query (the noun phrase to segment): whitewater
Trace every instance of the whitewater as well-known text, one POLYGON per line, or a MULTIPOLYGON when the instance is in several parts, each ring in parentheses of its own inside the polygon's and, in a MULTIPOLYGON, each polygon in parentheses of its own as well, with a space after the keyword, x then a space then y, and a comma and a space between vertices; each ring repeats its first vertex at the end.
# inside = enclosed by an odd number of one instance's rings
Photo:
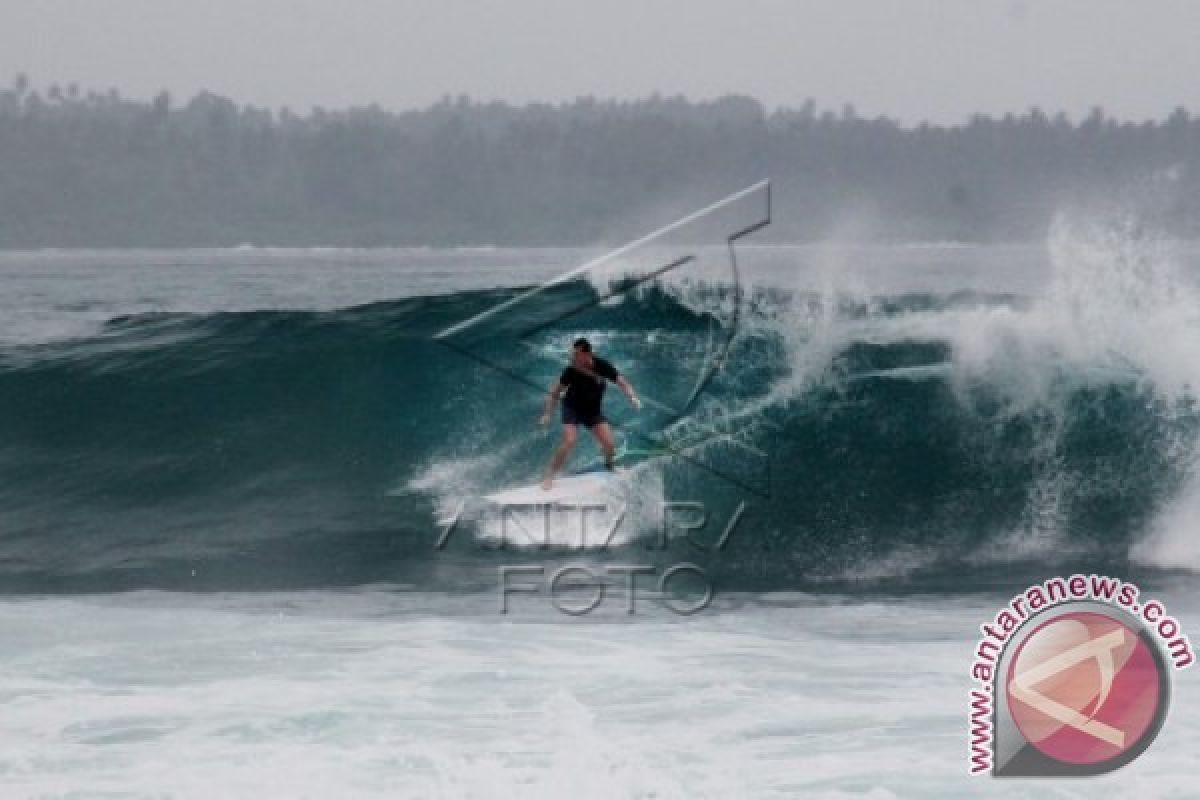
MULTIPOLYGON (((585 249, 76 251, 0 252, 0 797, 890 797, 1047 796, 1047 784, 966 778, 968 668, 980 627, 1013 592, 1054 575, 1099 572, 1132 580, 1167 603, 1186 630, 1200 631, 1196 394, 1200 381, 1200 248, 1117 223, 1060 218, 1045 243, 742 246, 740 284, 686 268, 613 297, 596 279, 565 280, 539 298, 556 324, 521 337, 498 322, 467 355, 437 335, 597 255, 585 249), (481 493, 534 479, 555 441, 536 425, 541 396, 575 335, 585 335, 650 398, 683 398, 736 298, 743 300, 727 353, 687 416, 652 426, 612 395, 609 415, 629 439, 686 444, 681 456, 644 465, 611 549, 580 547, 566 522, 550 548, 498 547, 494 519, 474 501, 481 493), (685 560, 703 569, 715 589, 712 607, 688 617, 672 613, 645 580, 635 615, 614 598, 585 617, 560 614, 542 594, 513 597, 500 615, 497 569, 505 564, 643 564, 659 572, 685 560), (678 535, 656 548, 665 501, 704 502, 709 545, 727 519, 743 515, 724 548, 699 547, 678 535)), ((1093 781, 1053 784, 1054 797, 1189 797, 1200 730, 1195 675, 1180 674, 1160 739, 1132 765, 1093 781)), ((574 463, 596 458, 591 442, 580 442, 574 463)))

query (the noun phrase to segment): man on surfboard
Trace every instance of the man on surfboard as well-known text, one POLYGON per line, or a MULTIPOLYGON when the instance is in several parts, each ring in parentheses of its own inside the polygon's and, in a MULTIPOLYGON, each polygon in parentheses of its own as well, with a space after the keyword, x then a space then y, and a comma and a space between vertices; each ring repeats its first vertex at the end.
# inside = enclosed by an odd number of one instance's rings
POLYGON ((612 430, 602 412, 603 395, 608 381, 614 381, 635 408, 640 409, 641 403, 629 382, 605 359, 595 356, 588 339, 580 338, 574 342, 571 353, 571 363, 566 367, 557 381, 551 386, 545 401, 540 424, 547 425, 555 405, 565 390, 566 394, 562 408, 563 436, 548 466, 542 484, 543 489, 551 489, 555 476, 568 457, 576 441, 578 425, 583 425, 589 429, 602 448, 606 466, 612 470, 615 453, 612 430))

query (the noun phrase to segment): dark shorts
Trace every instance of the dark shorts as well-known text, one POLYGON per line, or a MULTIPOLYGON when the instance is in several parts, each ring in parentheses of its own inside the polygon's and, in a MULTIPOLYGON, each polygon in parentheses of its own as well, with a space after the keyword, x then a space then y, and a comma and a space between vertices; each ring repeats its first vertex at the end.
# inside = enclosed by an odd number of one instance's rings
POLYGON ((579 413, 565 404, 562 407, 562 420, 563 424, 575 424, 582 425, 590 429, 596 425, 607 421, 606 417, 601 413, 590 415, 579 414, 579 413))

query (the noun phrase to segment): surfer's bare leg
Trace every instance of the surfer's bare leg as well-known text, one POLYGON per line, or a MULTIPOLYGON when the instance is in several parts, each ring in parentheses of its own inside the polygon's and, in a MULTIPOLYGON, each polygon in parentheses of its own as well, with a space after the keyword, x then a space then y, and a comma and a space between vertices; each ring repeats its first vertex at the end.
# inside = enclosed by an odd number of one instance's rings
POLYGON ((592 427, 591 431, 603 450, 606 465, 611 469, 615 458, 615 446, 611 428, 607 422, 600 422, 592 427))
POLYGON ((542 488, 546 490, 552 488, 554 478, 565 462, 575 443, 577 436, 577 427, 573 424, 564 424, 562 440, 553 455, 542 482, 542 488))

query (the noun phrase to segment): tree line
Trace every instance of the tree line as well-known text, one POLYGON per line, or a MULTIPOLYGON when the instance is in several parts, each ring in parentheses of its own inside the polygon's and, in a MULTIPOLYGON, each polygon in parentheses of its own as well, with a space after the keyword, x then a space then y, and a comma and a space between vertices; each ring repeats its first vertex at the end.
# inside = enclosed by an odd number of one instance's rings
POLYGON ((520 106, 448 97, 425 109, 391 113, 376 106, 299 114, 246 106, 205 91, 180 104, 165 92, 148 101, 126 100, 117 90, 84 92, 74 85, 38 90, 21 74, 0 95, 0 247, 304 245, 522 245, 597 244, 660 225, 666 213, 696 206, 769 176, 777 199, 775 220, 763 238, 800 242, 840 233, 860 239, 1002 241, 1037 239, 1062 207, 1128 204, 1177 236, 1200 235, 1200 119, 1179 108, 1164 119, 1137 123, 1113 119, 1098 108, 1079 121, 1037 109, 997 117, 978 115, 961 125, 902 125, 886 117, 861 117, 852 106, 823 111, 811 100, 801 107, 769 111, 754 99, 735 95, 703 102, 658 95, 630 102, 581 98, 571 102, 520 106))

